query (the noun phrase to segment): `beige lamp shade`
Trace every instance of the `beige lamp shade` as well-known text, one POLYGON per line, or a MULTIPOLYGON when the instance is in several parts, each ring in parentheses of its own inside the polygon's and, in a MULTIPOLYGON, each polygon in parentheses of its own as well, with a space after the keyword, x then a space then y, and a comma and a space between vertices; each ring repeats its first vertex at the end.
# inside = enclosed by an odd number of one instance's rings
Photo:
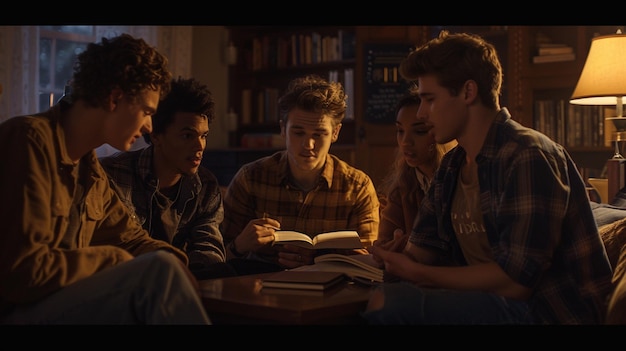
POLYGON ((601 36, 592 39, 590 50, 580 77, 570 101, 571 104, 590 105, 616 105, 621 102, 621 98, 626 95, 626 35, 620 34, 601 36))

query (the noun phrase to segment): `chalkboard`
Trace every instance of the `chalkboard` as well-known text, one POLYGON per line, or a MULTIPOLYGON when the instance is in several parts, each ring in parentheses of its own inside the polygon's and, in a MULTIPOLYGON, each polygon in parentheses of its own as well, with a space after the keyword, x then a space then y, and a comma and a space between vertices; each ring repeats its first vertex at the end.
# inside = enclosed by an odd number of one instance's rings
POLYGON ((399 66, 402 60, 406 58, 412 47, 406 44, 370 44, 364 44, 365 70, 365 109, 364 120, 371 123, 386 124, 391 124, 395 122, 394 108, 397 102, 400 98, 409 88, 411 84, 400 76, 399 71, 399 66))

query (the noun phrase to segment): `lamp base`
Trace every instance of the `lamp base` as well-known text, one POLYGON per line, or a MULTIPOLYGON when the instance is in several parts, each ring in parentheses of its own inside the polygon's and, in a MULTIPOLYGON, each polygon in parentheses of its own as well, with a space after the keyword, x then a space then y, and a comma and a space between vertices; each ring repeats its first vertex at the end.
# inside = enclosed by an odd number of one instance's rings
POLYGON ((624 159, 620 152, 620 147, 619 143, 626 140, 626 117, 619 116, 617 117, 607 117, 605 121, 612 123, 615 128, 615 130, 613 134, 612 139, 614 141, 615 151, 613 159, 624 159))
POLYGON ((624 159, 624 158, 620 152, 619 140, 615 140, 614 143, 614 154, 612 158, 613 159, 624 159))
POLYGON ((605 121, 609 121, 614 125, 617 132, 626 132, 626 117, 607 117, 605 121))

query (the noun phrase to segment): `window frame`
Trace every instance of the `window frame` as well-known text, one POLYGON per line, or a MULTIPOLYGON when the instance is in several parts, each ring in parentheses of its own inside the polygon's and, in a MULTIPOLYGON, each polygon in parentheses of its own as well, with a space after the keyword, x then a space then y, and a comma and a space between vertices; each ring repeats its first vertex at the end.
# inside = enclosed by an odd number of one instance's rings
MULTIPOLYGON (((38 81, 37 85, 39 93, 38 106, 38 110, 43 111, 47 109, 61 97, 64 91, 63 87, 65 84, 60 85, 60 89, 56 82, 61 79, 65 81, 71 78, 71 72, 69 77, 59 77, 55 69, 59 54, 57 47, 59 41, 75 42, 82 44, 88 44, 96 41, 96 26, 89 26, 91 31, 91 35, 83 34, 68 31, 43 28, 49 26, 39 26, 38 51, 38 71, 41 72, 41 68, 43 64, 41 57, 42 53, 40 50, 42 41, 46 40, 50 40, 50 59, 48 63, 48 73, 49 75, 47 85, 42 83, 42 77, 38 76, 38 81)), ((62 26, 67 30, 77 26, 62 26)))

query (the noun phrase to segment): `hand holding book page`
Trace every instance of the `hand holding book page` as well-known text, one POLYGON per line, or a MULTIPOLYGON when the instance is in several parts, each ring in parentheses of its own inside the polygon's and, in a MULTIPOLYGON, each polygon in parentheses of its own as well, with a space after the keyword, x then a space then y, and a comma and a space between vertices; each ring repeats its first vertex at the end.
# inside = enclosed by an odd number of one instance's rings
POLYGON ((360 237, 356 231, 339 231, 322 233, 318 234, 312 238, 306 234, 296 231, 278 230, 274 232, 274 241, 272 245, 289 244, 311 249, 358 249, 363 248, 360 237))

